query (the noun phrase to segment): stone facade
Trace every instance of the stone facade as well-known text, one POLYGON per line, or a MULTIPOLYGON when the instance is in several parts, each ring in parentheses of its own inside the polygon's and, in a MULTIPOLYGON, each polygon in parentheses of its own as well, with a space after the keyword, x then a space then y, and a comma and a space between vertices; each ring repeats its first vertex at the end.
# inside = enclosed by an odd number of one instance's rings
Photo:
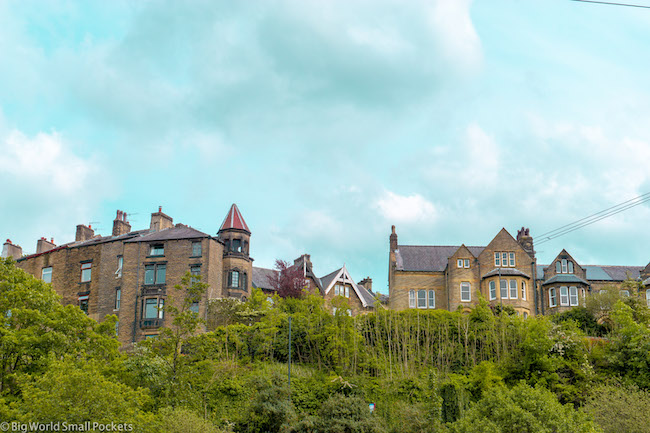
MULTIPOLYGON (((3 256, 13 256, 17 261, 17 266, 36 277, 48 281, 61 297, 63 305, 77 305, 98 322, 111 313, 118 317, 118 339, 124 346, 158 334, 160 328, 170 319, 165 316, 165 305, 182 303, 185 294, 174 289, 188 272, 199 275, 208 288, 202 300, 194 306, 201 317, 206 317, 208 299, 234 296, 240 299, 249 298, 251 289, 252 260, 249 255, 250 231, 242 234, 238 227, 232 227, 224 222, 216 238, 182 224, 173 225, 173 220, 160 209, 151 216, 150 228, 132 232, 124 212, 118 211, 111 237, 96 236, 90 226, 77 225, 76 241, 58 246, 44 238, 38 240, 37 253, 23 257, 21 248, 6 241, 3 256), (242 236, 246 239, 245 250, 232 251, 227 248, 227 241, 242 236), (234 271, 239 272, 235 280, 241 283, 236 286, 232 285, 234 271)), ((236 212, 245 226, 239 211, 234 204, 228 214, 236 212)))
MULTIPOLYGON (((550 265, 537 265, 533 241, 528 229, 522 228, 515 239, 503 228, 485 247, 451 246, 418 246, 400 245, 393 225, 389 239, 389 308, 397 310, 412 308, 423 309, 468 310, 477 304, 480 296, 494 306, 512 307, 520 316, 557 313, 584 304, 585 297, 598 292, 605 287, 619 286, 625 279, 641 280, 644 275, 650 276, 650 266, 582 266, 564 249, 550 265)), ((647 299, 650 306, 650 291, 647 299)))

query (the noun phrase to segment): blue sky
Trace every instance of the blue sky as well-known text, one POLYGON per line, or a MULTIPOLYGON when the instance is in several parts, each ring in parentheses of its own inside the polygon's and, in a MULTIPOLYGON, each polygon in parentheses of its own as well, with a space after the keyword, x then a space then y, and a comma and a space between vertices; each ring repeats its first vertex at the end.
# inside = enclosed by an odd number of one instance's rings
MULTIPOLYGON (((253 233, 251 249, 256 265, 270 267, 276 257, 291 260, 304 252, 311 253, 317 274, 324 275, 346 263, 354 279, 372 276, 375 289, 386 292, 389 227, 395 223, 401 244, 486 245, 503 226, 514 235, 521 226, 530 227, 533 237, 650 190, 650 55, 650 10, 551 0, 533 2, 448 0, 272 1, 229 2, 207 1, 152 1, 32 1, 0 2, 0 179, 4 186, 0 207, 0 235, 22 245, 31 254, 40 236, 54 237, 57 244, 74 239, 75 224, 93 222, 100 234, 109 234, 116 208, 128 211, 134 228, 148 227, 150 214, 159 206, 177 221, 215 235, 231 203, 236 202, 253 233)), ((538 261, 546 264, 564 247, 581 263, 645 265, 650 261, 650 208, 644 205, 539 246, 538 261)))

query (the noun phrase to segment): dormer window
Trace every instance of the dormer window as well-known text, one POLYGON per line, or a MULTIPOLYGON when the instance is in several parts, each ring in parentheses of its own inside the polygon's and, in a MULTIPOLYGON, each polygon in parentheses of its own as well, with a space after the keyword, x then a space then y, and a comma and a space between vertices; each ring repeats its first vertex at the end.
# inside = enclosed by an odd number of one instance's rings
POLYGON ((152 244, 150 247, 150 256, 164 256, 164 245, 162 244, 152 244))
POLYGON ((556 262, 556 273, 566 273, 573 274, 574 272, 574 263, 570 260, 565 259, 561 259, 556 262))

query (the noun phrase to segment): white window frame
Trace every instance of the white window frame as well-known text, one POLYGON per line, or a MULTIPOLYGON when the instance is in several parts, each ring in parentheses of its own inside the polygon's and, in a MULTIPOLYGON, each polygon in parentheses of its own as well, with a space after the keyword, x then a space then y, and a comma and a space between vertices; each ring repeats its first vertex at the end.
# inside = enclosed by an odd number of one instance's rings
POLYGON ((568 263, 567 259, 562 259, 561 261, 561 265, 562 273, 566 274, 567 272, 568 274, 568 263))
POLYGON ((42 270, 42 275, 41 277, 42 281, 46 282, 47 283, 51 283, 52 279, 52 266, 48 266, 50 267, 43 267, 42 270), (46 275, 48 275, 48 279, 45 278, 46 275), (48 270, 48 272, 45 271, 48 270))
POLYGON ((558 306, 557 305, 557 297, 556 289, 554 288, 550 288, 549 291, 549 306, 550 308, 558 306))
POLYGON ((457 259, 457 266, 458 268, 462 268, 463 266, 463 259, 457 259))
POLYGON ((416 303, 415 290, 410 290, 409 293, 409 308, 416 308, 416 303))
POLYGON ((164 244, 151 244, 150 247, 150 256, 154 256, 156 257, 160 256, 164 256, 164 252, 165 248, 164 249, 164 244), (162 251, 159 254, 158 251, 162 251))
POLYGON ((501 259, 502 267, 509 267, 508 262, 508 253, 506 252, 502 252, 501 255, 501 259))
POLYGON ((114 311, 116 311, 120 310, 121 298, 121 288, 116 288, 115 291, 115 298, 114 311))
POLYGON ((344 288, 344 295, 347 299, 348 298, 350 297, 349 286, 345 285, 344 288))
POLYGON ((117 258, 118 260, 117 269, 115 273, 116 277, 114 278, 120 278, 122 277, 123 261, 123 256, 118 256, 117 258))
POLYGON ((92 279, 92 262, 86 262, 80 264, 81 275, 80 280, 82 283, 86 282, 90 282, 92 279), (83 271, 87 271, 87 275, 85 272, 83 271))
POLYGON ((578 288, 576 286, 573 286, 569 287, 569 302, 570 306, 578 306, 579 304, 578 288))
POLYGON ((426 309, 427 307, 427 290, 423 289, 419 289, 417 292, 417 308, 420 309, 426 309))
POLYGON ((555 265, 556 267, 556 273, 558 274, 562 273, 561 265, 561 261, 559 260, 557 260, 555 265))
POLYGON ((468 282, 461 282, 460 285, 460 298, 461 302, 471 302, 471 284, 468 282), (464 294, 468 295, 464 299, 464 294))
POLYGON ((431 309, 435 309, 435 290, 429 290, 428 293, 428 308, 431 309))
POLYGON ((468 259, 464 259, 464 268, 470 268, 470 260, 468 259))
POLYGON ((522 281, 521 286, 521 298, 522 300, 526 300, 527 295, 526 294, 526 282, 524 281, 522 281))
POLYGON ((650 306, 650 289, 646 289, 646 303, 649 308, 650 306))
POLYGON ((568 273, 573 274, 574 274, 574 265, 573 261, 568 261, 568 273))
POLYGON ((504 279, 502 279, 498 281, 500 281, 500 285, 499 290, 500 299, 510 299, 508 298, 509 290, 508 285, 508 281, 504 279))
POLYGON ((495 262, 495 266, 497 267, 501 267, 500 260, 500 252, 495 252, 494 254, 495 262))
POLYGON ((516 257, 514 252, 509 252, 509 267, 515 267, 516 263, 516 261, 515 257, 516 257))
POLYGON ((497 283, 493 280, 489 282, 489 300, 495 300, 497 297, 496 284, 497 283))
POLYGON ((560 306, 569 306, 569 298, 568 287, 566 286, 561 286, 560 289, 560 306))
POLYGON ((509 295, 510 299, 517 299, 518 297, 518 287, 517 280, 513 279, 509 281, 509 288, 510 290, 509 295), (513 284, 514 282, 514 286, 513 288, 513 284))

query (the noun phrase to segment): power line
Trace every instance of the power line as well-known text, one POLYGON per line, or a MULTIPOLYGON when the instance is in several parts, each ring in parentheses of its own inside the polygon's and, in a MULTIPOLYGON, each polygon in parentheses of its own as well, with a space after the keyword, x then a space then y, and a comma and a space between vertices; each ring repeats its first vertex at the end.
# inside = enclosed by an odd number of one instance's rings
POLYGON ((571 0, 571 1, 588 3, 592 3, 609 5, 620 6, 631 7, 642 8, 646 8, 650 9, 650 6, 644 5, 631 4, 623 3, 610 2, 591 0, 571 0))
POLYGON ((542 238, 548 235, 550 235, 561 230, 577 224, 583 221, 602 214, 606 212, 622 206, 626 204, 640 199, 644 199, 650 196, 650 192, 649 192, 621 203, 588 216, 578 220, 566 225, 560 227, 554 230, 540 234, 538 237, 542 238))
POLYGON ((537 245, 544 243, 571 232, 609 217, 625 211, 629 209, 650 201, 650 193, 647 193, 640 196, 622 203, 618 205, 597 213, 568 225, 562 226, 566 228, 557 229, 546 233, 555 233, 537 242, 537 245), (592 216, 598 216, 595 218, 592 216))

